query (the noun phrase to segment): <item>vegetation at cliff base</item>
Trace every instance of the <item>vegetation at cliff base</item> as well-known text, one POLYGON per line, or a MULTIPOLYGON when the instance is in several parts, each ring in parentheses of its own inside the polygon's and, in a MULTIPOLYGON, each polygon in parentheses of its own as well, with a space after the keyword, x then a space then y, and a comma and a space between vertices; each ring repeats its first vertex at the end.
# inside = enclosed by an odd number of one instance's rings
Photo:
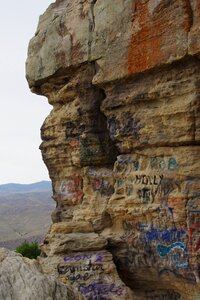
POLYGON ((25 257, 27 257, 31 259, 35 259, 40 255, 41 251, 37 242, 33 242, 29 244, 27 241, 24 241, 23 243, 16 248, 16 252, 21 254, 25 257))

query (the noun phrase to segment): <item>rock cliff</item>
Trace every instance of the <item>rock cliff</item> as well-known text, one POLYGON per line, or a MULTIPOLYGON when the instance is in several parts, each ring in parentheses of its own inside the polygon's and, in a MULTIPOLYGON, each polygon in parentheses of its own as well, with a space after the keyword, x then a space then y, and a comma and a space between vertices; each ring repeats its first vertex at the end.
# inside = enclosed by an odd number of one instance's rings
POLYGON ((192 300, 197 299, 200 292, 199 276, 200 238, 200 49, 200 1, 194 0, 56 0, 40 18, 37 30, 29 45, 26 69, 30 89, 35 93, 46 96, 53 108, 43 125, 41 131, 43 141, 41 145, 42 155, 53 183, 53 196, 57 206, 52 215, 53 223, 42 246, 43 256, 40 260, 41 265, 46 273, 55 275, 63 283, 69 282, 87 299, 105 300, 112 299, 175 299, 192 300))

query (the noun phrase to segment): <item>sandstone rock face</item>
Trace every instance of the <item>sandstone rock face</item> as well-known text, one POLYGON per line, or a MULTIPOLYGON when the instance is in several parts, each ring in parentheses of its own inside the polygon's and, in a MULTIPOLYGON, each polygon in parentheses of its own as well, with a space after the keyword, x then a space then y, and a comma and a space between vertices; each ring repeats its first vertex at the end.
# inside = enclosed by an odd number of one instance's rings
POLYGON ((115 0, 115 4, 109 0, 56 0, 40 18, 37 31, 30 43, 27 62, 27 79, 33 92, 46 96, 53 109, 41 128, 43 142, 41 148, 53 185, 53 196, 58 206, 52 215, 53 224, 47 235, 42 248, 44 257, 39 260, 45 273, 54 274, 63 283, 69 282, 87 299, 159 299, 172 299, 195 300, 200 294, 199 278, 200 274, 199 260, 200 250, 200 115, 200 6, 198 0, 115 0))
POLYGON ((70 300, 79 299, 77 294, 76 296, 71 289, 65 285, 56 281, 54 278, 49 277, 41 272, 40 268, 36 260, 31 260, 23 257, 19 254, 14 253, 0 247, 0 299, 3 300, 59 300, 63 299, 70 300))

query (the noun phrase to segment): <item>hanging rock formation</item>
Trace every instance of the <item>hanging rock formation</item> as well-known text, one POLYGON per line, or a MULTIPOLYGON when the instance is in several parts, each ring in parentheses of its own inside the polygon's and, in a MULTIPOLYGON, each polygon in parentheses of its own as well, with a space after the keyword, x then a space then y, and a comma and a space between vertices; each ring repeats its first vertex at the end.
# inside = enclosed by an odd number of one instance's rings
POLYGON ((47 97, 53 108, 43 125, 41 131, 43 140, 41 148, 44 161, 48 168, 53 187, 53 197, 58 205, 52 215, 53 223, 42 246, 43 256, 40 261, 45 272, 57 276, 59 280, 65 283, 69 282, 87 299, 107 300, 112 299, 172 299, 195 300, 200 294, 200 261, 200 68, 200 1, 194 0, 56 0, 40 18, 36 34, 30 42, 27 63, 27 79, 33 92, 47 97))

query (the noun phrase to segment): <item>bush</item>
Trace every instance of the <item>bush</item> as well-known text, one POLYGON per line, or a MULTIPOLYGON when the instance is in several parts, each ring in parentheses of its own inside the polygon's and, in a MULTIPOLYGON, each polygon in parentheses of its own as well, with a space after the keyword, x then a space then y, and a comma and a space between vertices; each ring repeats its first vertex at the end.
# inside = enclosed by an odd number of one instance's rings
POLYGON ((27 241, 24 241, 22 244, 17 247, 15 251, 18 253, 22 254, 25 257, 27 257, 31 259, 35 259, 40 255, 41 251, 37 242, 36 241, 31 243, 30 245, 27 241))

